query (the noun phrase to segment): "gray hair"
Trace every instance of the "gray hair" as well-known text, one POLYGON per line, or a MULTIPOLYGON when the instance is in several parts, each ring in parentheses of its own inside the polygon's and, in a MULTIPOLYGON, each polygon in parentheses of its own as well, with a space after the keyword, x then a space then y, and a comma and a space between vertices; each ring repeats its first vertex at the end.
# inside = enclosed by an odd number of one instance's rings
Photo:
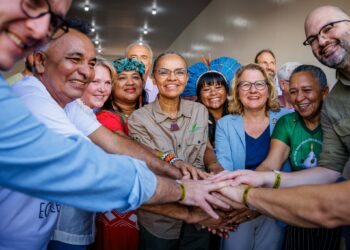
POLYGON ((283 80, 289 80, 291 75, 295 68, 296 68, 302 64, 298 62, 288 62, 284 64, 279 68, 279 69, 277 73, 278 79, 283 80))
POLYGON ((152 63, 153 57, 153 52, 150 46, 147 44, 143 42, 142 44, 139 44, 139 42, 135 42, 130 44, 129 44, 126 49, 125 52, 125 57, 127 57, 127 55, 130 49, 135 46, 142 46, 146 48, 150 53, 150 57, 151 57, 150 59, 152 63))
POLYGON ((294 69, 291 75, 291 78, 294 74, 302 72, 310 72, 319 85, 321 89, 327 88, 328 87, 327 80, 326 76, 322 69, 316 66, 312 65, 301 65, 294 69))

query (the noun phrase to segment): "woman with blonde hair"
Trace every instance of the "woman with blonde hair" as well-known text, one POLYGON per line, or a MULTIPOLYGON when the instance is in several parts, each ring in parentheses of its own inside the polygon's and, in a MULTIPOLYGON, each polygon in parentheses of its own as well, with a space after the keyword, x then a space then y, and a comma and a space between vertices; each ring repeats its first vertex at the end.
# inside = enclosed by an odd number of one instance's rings
MULTIPOLYGON (((218 121, 216 131, 216 152, 217 158, 221 165, 227 170, 249 169, 254 170, 266 158, 270 145, 270 136, 276 123, 279 118, 288 112, 288 110, 281 109, 280 110, 274 85, 262 67, 256 64, 249 64, 240 68, 236 73, 232 88, 233 92, 228 105, 229 114, 218 121)), ((232 221, 240 224, 235 232, 230 232, 228 239, 223 239, 221 248, 225 250, 228 249, 240 250, 261 249, 280 249, 282 243, 284 231, 282 227, 276 224, 276 220, 247 209, 243 209, 233 213, 232 221)))
POLYGON ((89 83, 82 96, 80 99, 85 105, 94 110, 97 110, 103 107, 104 104, 107 100, 111 93, 113 84, 114 84, 114 79, 116 72, 113 66, 105 59, 101 57, 97 57, 95 68, 95 76, 93 81, 89 83))

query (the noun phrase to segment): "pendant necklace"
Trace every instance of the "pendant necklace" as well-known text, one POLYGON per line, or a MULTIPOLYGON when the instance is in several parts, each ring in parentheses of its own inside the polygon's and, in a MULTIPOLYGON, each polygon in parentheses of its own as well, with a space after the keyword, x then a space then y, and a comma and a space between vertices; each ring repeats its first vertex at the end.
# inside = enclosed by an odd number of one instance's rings
POLYGON ((171 130, 172 132, 180 130, 180 129, 177 123, 177 119, 171 119, 172 124, 171 122, 170 132, 171 130))

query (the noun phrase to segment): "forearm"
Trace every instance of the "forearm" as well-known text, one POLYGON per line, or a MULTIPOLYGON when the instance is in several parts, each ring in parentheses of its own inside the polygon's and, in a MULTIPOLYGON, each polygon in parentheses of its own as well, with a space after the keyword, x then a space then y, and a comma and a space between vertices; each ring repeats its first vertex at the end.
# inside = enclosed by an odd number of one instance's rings
POLYGON ((156 205, 165 203, 178 202, 181 198, 181 190, 175 180, 171 179, 165 177, 157 176, 157 187, 155 192, 151 198, 144 204, 149 205, 156 205))
POLYGON ((177 203, 167 203, 169 204, 155 205, 142 205, 140 209, 150 212, 154 213, 168 217, 180 220, 182 220, 186 221, 188 217, 189 211, 188 212, 188 207, 177 203))
POLYGON ((305 227, 334 227, 350 223, 350 203, 348 197, 350 189, 349 181, 344 183, 325 185, 304 186, 282 189, 265 189, 263 188, 251 189, 248 195, 247 200, 249 205, 266 214, 294 225, 305 227))
POLYGON ((223 168, 217 160, 214 149, 212 147, 209 141, 208 140, 208 144, 206 148, 203 160, 207 170, 216 174, 224 170, 223 168))
MULTIPOLYGON (((340 173, 333 170, 321 167, 318 167, 305 170, 297 171, 289 173, 285 172, 281 172, 281 178, 280 187, 288 187, 304 185, 317 184, 326 184, 333 183, 340 177, 340 173)), ((262 182, 264 187, 273 187, 275 183, 276 179, 276 173, 269 171, 263 171, 259 166, 260 176, 258 177, 262 178, 262 182)))
POLYGON ((182 174, 178 169, 170 167, 169 164, 161 160, 156 156, 152 150, 147 147, 132 140, 128 137, 112 133, 107 128, 101 127, 98 132, 91 136, 89 136, 93 141, 95 143, 105 150, 110 153, 128 155, 132 157, 146 162, 147 166, 157 175, 164 176, 175 179, 179 179, 182 178, 182 174))
POLYGON ((281 187, 287 187, 303 185, 316 184, 326 184, 333 183, 340 177, 340 173, 333 170, 321 167, 317 167, 313 168, 294 172, 290 173, 286 173, 282 172, 281 175, 282 178, 281 183, 281 187))

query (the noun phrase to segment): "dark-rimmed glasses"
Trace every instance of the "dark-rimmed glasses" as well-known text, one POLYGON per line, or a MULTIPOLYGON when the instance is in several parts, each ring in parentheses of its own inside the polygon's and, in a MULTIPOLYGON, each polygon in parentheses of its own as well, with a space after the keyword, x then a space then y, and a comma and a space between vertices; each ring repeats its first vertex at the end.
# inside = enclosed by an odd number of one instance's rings
POLYGON ((308 37, 307 38, 303 43, 304 46, 308 46, 309 44, 311 47, 316 40, 318 41, 318 37, 320 36, 324 37, 326 35, 334 28, 335 24, 337 24, 343 22, 350 22, 350 20, 344 19, 345 20, 340 20, 328 23, 321 27, 321 28, 317 34, 316 35, 312 35, 308 37))
POLYGON ((187 69, 184 68, 176 69, 173 71, 170 70, 165 68, 160 68, 162 69, 158 69, 157 73, 161 78, 166 79, 170 77, 173 72, 175 76, 175 77, 179 79, 186 77, 187 73, 187 69))
POLYGON ((50 15, 50 27, 47 35, 50 40, 53 40, 58 38, 68 32, 69 28, 63 17, 60 16, 51 11, 51 7, 48 1, 49 0, 22 0, 21 3, 21 8, 23 12, 28 18, 35 19, 39 18, 48 14, 50 15))
POLYGON ((267 81, 265 80, 258 80, 254 82, 246 81, 241 81, 238 83, 238 87, 242 90, 245 91, 249 91, 254 84, 255 89, 258 90, 263 90, 265 89, 267 85, 267 81))

